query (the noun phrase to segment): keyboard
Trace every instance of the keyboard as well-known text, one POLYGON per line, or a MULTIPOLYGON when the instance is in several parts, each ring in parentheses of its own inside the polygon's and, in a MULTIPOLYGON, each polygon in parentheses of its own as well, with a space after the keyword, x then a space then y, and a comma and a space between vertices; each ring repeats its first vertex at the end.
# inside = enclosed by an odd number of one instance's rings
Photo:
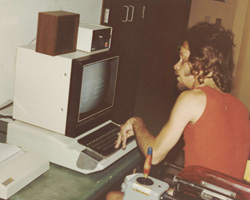
POLYGON ((130 137, 126 149, 114 148, 117 138, 117 134, 120 128, 110 120, 105 122, 86 132, 76 138, 72 138, 34 126, 15 120, 8 123, 8 138, 7 142, 10 144, 14 144, 23 148, 27 149, 40 155, 49 161, 58 165, 77 171, 81 173, 88 174, 104 170, 121 158, 132 152, 137 146, 135 139, 131 138, 130 137))
MULTIPOLYGON (((120 149, 122 147, 116 148, 115 147, 115 140, 116 142, 118 136, 117 135, 120 130, 120 128, 119 126, 112 123, 109 123, 103 127, 78 140, 78 144, 79 143, 93 150, 98 153, 103 157, 107 157, 111 155, 120 149)), ((127 144, 133 141, 135 137, 131 137, 127 139, 127 144)))

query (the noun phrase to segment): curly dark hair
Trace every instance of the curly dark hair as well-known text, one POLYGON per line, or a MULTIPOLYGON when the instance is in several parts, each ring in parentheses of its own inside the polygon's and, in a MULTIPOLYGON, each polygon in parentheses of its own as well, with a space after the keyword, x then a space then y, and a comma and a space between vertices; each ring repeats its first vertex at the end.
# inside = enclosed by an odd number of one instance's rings
POLYGON ((212 78, 217 86, 224 92, 230 92, 232 88, 234 66, 233 59, 234 38, 234 34, 230 30, 226 30, 220 25, 216 24, 212 24, 205 22, 201 22, 184 32, 181 42, 187 41, 189 45, 190 54, 189 61, 192 65, 191 70, 191 74, 198 76, 198 80, 200 84, 204 83, 204 78, 212 78))

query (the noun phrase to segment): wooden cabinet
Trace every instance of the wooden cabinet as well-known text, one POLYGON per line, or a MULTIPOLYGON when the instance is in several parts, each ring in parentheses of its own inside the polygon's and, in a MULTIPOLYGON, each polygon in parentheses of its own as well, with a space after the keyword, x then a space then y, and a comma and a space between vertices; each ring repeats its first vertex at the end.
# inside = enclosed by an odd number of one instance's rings
POLYGON ((176 88, 176 78, 173 72, 173 65, 177 52, 177 36, 179 32, 187 27, 191 0, 103 0, 103 7, 101 20, 101 24, 113 27, 111 49, 118 51, 120 56, 118 80, 116 98, 116 107, 113 120, 121 124, 130 117, 133 113, 135 99, 138 79, 143 80, 146 85, 151 84, 152 87, 161 87, 172 93, 174 88, 176 88))

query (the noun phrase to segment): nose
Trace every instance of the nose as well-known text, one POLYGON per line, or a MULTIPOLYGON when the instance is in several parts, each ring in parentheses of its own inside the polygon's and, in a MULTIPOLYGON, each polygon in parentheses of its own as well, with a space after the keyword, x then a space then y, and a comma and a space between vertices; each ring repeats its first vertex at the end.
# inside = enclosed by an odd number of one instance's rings
POLYGON ((174 66, 174 70, 177 71, 180 69, 181 64, 181 60, 179 60, 174 66))

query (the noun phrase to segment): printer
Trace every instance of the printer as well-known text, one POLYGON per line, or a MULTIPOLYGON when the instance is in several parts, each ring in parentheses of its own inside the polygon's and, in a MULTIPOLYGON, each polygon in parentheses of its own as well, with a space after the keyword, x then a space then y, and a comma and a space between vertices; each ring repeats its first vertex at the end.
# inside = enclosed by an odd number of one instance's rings
POLYGON ((34 153, 29 151, 26 151, 14 145, 4 144, 6 143, 0 143, 0 199, 7 199, 23 188, 44 173, 49 169, 49 161, 34 153))

